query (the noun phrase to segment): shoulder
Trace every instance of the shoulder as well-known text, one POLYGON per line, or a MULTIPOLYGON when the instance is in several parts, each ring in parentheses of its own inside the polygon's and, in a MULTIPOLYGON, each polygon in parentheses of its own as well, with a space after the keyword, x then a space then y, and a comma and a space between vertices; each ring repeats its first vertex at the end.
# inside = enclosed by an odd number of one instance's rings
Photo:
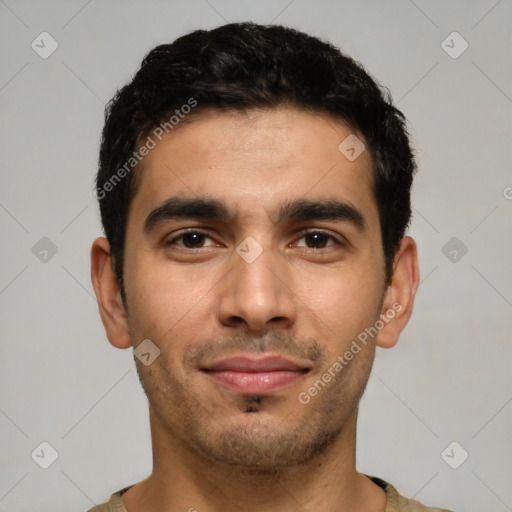
POLYGON ((416 500, 407 498, 399 494, 395 487, 389 483, 379 478, 373 476, 365 475, 376 484, 380 486, 386 492, 387 502, 385 512, 452 512, 446 509, 435 507, 430 507, 423 504, 416 500))
POLYGON ((108 502, 101 504, 95 506, 86 512, 127 512, 123 504, 121 497, 131 486, 122 489, 112 494, 108 502))

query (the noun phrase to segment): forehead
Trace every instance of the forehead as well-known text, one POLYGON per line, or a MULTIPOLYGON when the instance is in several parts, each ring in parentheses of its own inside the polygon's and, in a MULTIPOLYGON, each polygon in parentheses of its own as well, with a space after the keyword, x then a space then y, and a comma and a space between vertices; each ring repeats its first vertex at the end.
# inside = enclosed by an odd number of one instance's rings
POLYGON ((372 189, 372 163, 369 151, 365 150, 354 160, 352 151, 346 152, 347 141, 353 146, 354 137, 358 137, 361 145, 354 149, 360 151, 365 140, 346 124, 328 116, 291 108, 281 108, 231 112, 209 111, 203 112, 179 126, 162 138, 142 161, 138 170, 138 186, 130 208, 129 222, 135 220, 140 224, 144 216, 171 197, 215 197, 230 205, 239 220, 264 216, 272 218, 282 205, 293 200, 339 199, 363 211, 366 221, 378 222, 376 206, 372 189))

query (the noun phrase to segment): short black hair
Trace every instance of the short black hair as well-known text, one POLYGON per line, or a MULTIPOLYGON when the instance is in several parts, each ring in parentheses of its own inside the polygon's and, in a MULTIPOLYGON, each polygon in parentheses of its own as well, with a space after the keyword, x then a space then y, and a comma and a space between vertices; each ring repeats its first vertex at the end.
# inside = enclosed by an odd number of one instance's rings
POLYGON ((328 42, 291 28, 278 25, 262 25, 246 22, 227 24, 211 30, 196 30, 177 39, 172 43, 157 46, 146 55, 132 81, 117 91, 106 107, 95 193, 99 201, 103 227, 110 245, 122 296, 125 301, 123 278, 123 259, 128 208, 136 188, 136 169, 143 153, 141 145, 152 129, 169 132, 188 112, 193 117, 205 109, 236 110, 290 106, 325 114, 345 122, 363 136, 373 161, 373 188, 379 214, 387 285, 391 281, 395 253, 409 224, 411 215, 410 192, 416 165, 409 141, 405 117, 393 104, 388 90, 376 83, 360 64, 328 42))

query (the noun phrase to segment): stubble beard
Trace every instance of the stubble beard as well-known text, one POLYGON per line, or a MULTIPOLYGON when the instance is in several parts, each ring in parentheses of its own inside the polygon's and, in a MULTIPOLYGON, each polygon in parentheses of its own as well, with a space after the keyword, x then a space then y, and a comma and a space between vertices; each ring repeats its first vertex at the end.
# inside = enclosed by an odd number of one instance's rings
POLYGON ((307 463, 320 456, 341 436, 350 418, 357 413, 358 402, 364 393, 374 359, 375 347, 367 346, 362 352, 307 404, 301 404, 295 394, 286 399, 297 401, 291 413, 286 416, 279 415, 279 407, 273 396, 240 396, 236 398, 236 411, 241 421, 232 421, 224 424, 212 416, 199 397, 188 387, 181 382, 162 364, 157 365, 149 371, 136 361, 139 378, 158 420, 169 436, 187 448, 190 453, 217 464, 234 467, 241 471, 253 474, 271 474, 277 471, 307 463))

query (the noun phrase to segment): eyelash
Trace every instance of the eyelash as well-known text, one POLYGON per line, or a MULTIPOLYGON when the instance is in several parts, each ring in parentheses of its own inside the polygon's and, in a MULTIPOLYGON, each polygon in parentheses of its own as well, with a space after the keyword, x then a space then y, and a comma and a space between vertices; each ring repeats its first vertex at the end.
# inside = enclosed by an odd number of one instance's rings
MULTIPOLYGON (((309 230, 301 233, 299 240, 309 235, 318 234, 325 236, 329 239, 333 240, 337 246, 342 247, 346 247, 346 243, 333 235, 327 232, 320 230, 309 230)), ((192 230, 184 231, 178 235, 167 241, 164 244, 165 247, 169 247, 173 245, 176 241, 182 239, 185 235, 190 234, 197 234, 207 238, 214 239, 207 233, 199 230, 193 229, 192 230)), ((322 248, 313 248, 301 247, 304 249, 311 251, 316 252, 327 249, 333 245, 322 248)), ((198 248, 192 249, 184 247, 179 248, 186 251, 198 251, 205 248, 200 247, 198 248)))

